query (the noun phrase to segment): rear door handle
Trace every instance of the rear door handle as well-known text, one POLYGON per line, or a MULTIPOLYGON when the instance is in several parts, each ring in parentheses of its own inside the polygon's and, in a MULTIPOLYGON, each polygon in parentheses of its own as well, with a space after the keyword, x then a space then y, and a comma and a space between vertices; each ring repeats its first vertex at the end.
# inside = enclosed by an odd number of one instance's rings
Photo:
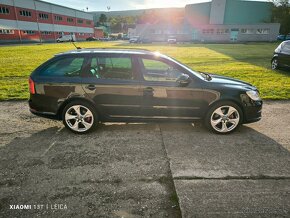
POLYGON ((92 84, 88 85, 84 88, 91 90, 92 91, 96 89, 96 86, 92 84))

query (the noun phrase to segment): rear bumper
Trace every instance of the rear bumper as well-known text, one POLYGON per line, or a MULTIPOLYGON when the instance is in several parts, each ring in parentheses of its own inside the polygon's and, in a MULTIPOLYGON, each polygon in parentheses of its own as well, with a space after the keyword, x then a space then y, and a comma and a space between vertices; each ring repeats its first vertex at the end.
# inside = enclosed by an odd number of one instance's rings
POLYGON ((29 109, 32 114, 42 117, 52 119, 59 120, 58 116, 55 114, 51 112, 45 112, 37 110, 35 106, 33 104, 31 100, 28 101, 29 107, 29 109))

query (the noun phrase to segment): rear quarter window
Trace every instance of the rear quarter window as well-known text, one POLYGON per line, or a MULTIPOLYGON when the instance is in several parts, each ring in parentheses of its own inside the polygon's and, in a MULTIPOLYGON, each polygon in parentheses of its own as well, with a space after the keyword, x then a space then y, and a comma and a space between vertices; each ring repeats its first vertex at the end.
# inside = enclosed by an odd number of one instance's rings
POLYGON ((51 63, 42 70, 41 69, 40 75, 44 76, 69 77, 77 77, 81 75, 81 71, 84 61, 85 58, 83 57, 66 57, 57 60, 51 63))

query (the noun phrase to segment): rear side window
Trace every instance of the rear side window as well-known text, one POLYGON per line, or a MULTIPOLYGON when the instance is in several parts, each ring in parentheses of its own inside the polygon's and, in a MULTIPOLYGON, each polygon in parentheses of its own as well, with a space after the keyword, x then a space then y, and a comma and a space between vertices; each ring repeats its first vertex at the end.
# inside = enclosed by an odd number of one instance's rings
POLYGON ((91 64, 89 72, 86 76, 90 77, 94 77, 104 79, 118 79, 129 80, 133 80, 133 76, 132 63, 131 58, 127 57, 93 57, 91 61, 91 64))
POLYGON ((76 77, 80 76, 83 63, 84 63, 84 58, 82 57, 65 57, 67 58, 63 58, 52 63, 48 66, 42 71, 41 71, 40 75, 44 76, 48 76, 71 77, 76 77))

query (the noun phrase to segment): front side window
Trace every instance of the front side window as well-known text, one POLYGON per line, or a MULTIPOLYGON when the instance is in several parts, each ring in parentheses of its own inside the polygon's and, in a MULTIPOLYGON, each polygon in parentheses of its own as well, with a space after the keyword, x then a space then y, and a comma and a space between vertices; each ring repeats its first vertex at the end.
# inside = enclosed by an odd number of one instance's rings
POLYGON ((148 59, 140 59, 139 61, 143 67, 142 74, 143 72, 143 77, 145 81, 162 82, 176 82, 176 81, 183 73, 177 69, 166 63, 158 60, 148 59))
POLYGON ((114 79, 131 80, 133 79, 133 75, 132 64, 131 58, 127 57, 93 57, 91 61, 89 72, 86 76, 90 77, 94 77, 102 79, 114 79))
POLYGON ((285 43, 281 46, 282 48, 281 53, 287 54, 290 55, 290 43, 289 43, 283 42, 285 43))
POLYGON ((76 77, 80 76, 82 67, 84 60, 84 58, 82 57, 66 57, 68 58, 63 58, 54 62, 44 69, 41 73, 41 75, 46 76, 56 76, 63 77, 61 76, 68 77, 76 77))

